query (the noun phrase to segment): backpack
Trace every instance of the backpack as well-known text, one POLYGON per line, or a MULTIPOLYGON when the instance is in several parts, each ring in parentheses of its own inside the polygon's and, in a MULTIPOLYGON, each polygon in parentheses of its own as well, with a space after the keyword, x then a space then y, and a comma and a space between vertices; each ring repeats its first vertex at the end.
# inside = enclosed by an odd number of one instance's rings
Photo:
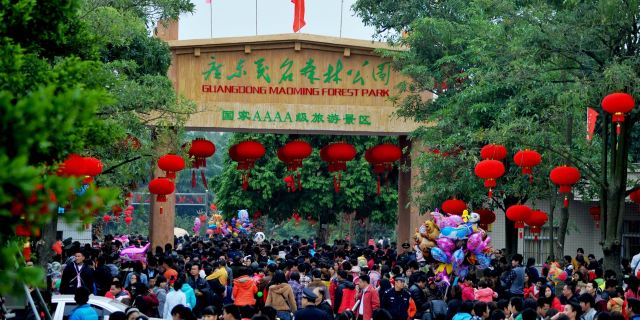
POLYGON ((344 288, 342 292, 342 298, 341 303, 338 310, 338 314, 339 314, 345 311, 345 310, 353 308, 354 305, 356 301, 356 291, 354 287, 354 289, 344 288))
POLYGON ((423 319, 429 320, 433 320, 446 319, 448 306, 447 305, 443 300, 432 300, 429 304, 429 309, 425 311, 425 315, 423 319))

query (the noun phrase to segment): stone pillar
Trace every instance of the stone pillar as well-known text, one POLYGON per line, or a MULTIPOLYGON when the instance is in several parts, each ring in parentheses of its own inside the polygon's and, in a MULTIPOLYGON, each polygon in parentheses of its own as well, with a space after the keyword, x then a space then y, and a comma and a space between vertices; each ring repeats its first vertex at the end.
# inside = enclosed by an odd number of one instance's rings
POLYGON ((411 169, 411 142, 407 136, 399 136, 399 145, 403 152, 399 167, 398 186, 398 206, 396 231, 398 248, 405 242, 409 242, 411 235, 411 218, 410 195, 412 175, 411 169))

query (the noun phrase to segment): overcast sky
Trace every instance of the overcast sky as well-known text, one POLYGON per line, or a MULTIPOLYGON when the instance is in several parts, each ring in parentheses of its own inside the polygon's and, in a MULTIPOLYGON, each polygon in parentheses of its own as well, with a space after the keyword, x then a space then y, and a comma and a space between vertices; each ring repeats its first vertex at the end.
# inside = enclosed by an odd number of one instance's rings
MULTIPOLYGON (((194 14, 185 14, 180 17, 179 34, 179 40, 210 38, 211 28, 211 9, 213 9, 213 37, 251 36, 256 34, 256 1, 258 14, 257 30, 259 35, 273 34, 292 33, 294 6, 291 0, 213 0, 211 5, 204 0, 193 0, 196 6, 194 14)), ((299 32, 312 34, 332 36, 339 36, 340 22, 341 0, 305 0, 306 12, 305 16, 306 26, 299 32)), ((356 0, 344 0, 342 37, 360 39, 371 39, 375 29, 369 27, 365 27, 360 18, 356 17, 350 8, 356 0)))

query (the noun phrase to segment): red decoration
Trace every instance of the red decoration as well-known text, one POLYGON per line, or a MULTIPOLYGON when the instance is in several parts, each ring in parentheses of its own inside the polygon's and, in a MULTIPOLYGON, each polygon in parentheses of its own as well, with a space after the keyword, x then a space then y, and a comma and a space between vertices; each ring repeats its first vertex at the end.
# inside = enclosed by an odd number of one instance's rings
POLYGON ((478 222, 479 227, 485 230, 489 230, 490 229, 490 225, 494 223, 496 219, 496 216, 494 212, 488 209, 480 208, 482 209, 479 209, 473 210, 480 215, 480 219, 478 222))
POLYGON ((467 206, 465 202, 461 200, 455 199, 451 199, 443 202, 441 206, 442 211, 449 214, 459 215, 459 216, 463 214, 463 211, 467 209, 467 206))
POLYGON ((104 215, 103 217, 103 221, 106 223, 110 222, 112 218, 110 215, 104 215))
POLYGON ((484 160, 503 160, 507 155, 507 150, 504 146, 495 144, 486 144, 480 151, 480 157, 484 160))
POLYGON ((63 176, 84 177, 83 183, 87 184, 93 181, 93 177, 97 176, 102 172, 103 168, 101 161, 95 158, 91 157, 82 157, 76 154, 71 154, 60 166, 57 173, 58 175, 63 176))
POLYGON ((338 172, 338 174, 333 176, 334 192, 339 193, 340 191, 340 186, 342 175, 341 171, 346 171, 347 167, 346 163, 354 159, 356 154, 356 150, 352 145, 345 142, 337 142, 328 145, 321 149, 320 156, 322 160, 328 163, 328 169, 329 173, 338 172))
POLYGON ((395 145, 389 143, 385 143, 372 147, 365 152, 365 158, 373 167, 374 172, 377 176, 377 194, 380 195, 381 175, 390 171, 393 169, 393 163, 401 159, 402 155, 402 149, 395 145))
POLYGON ((112 210, 111 210, 116 217, 120 215, 122 213, 123 209, 118 205, 114 205, 113 207, 112 205, 112 210))
POLYGON ((18 224, 20 225, 16 225, 15 230, 15 235, 19 237, 31 237, 32 234, 30 228, 24 225, 18 224))
POLYGON ((256 210, 253 215, 254 220, 260 219, 262 216, 262 211, 260 210, 256 210))
POLYGON ((279 159, 285 163, 289 171, 297 171, 297 188, 296 186, 295 175, 290 177, 293 179, 293 185, 287 184, 288 190, 294 192, 302 189, 301 174, 297 169, 302 168, 304 159, 310 156, 313 150, 309 143, 302 141, 291 141, 279 149, 277 154, 279 159))
POLYGON ((301 217, 299 213, 298 212, 294 212, 292 215, 292 217, 294 220, 296 224, 300 222, 301 221, 301 217))
POLYGON ((203 223, 206 221, 207 217, 206 215, 202 214, 200 215, 199 216, 199 220, 203 223))
POLYGON ((497 160, 484 160, 479 162, 476 166, 474 170, 475 173, 479 178, 484 179, 484 186, 489 189, 488 194, 489 198, 491 198, 493 194, 492 189, 496 187, 496 179, 500 178, 505 172, 505 168, 502 162, 497 160))
POLYGON ((52 246, 51 248, 57 256, 58 255, 62 255, 63 248, 62 250, 63 245, 61 240, 57 240, 52 246))
POLYGON ((166 177, 170 179, 176 179, 176 172, 183 170, 185 166, 185 162, 182 157, 174 154, 166 154, 158 159, 158 167, 166 172, 166 177))
POLYGON ((525 220, 531 215, 532 211, 528 206, 524 205, 513 205, 507 209, 506 214, 507 218, 515 223, 515 227, 520 230, 519 234, 521 239, 523 235, 522 230, 524 228, 525 220))
POLYGON ((23 256, 26 262, 32 261, 31 260, 31 256, 32 252, 31 251, 31 247, 29 242, 25 242, 25 243, 23 246, 23 256))
POLYGON ((523 150, 519 151, 515 154, 513 159, 517 166, 522 167, 522 174, 529 175, 530 183, 533 183, 533 168, 541 163, 541 155, 537 152, 532 150, 523 150))
POLYGON ((625 120, 625 114, 630 112, 633 110, 635 103, 634 98, 630 94, 624 93, 612 93, 603 98, 601 105, 604 111, 612 115, 612 122, 616 124, 616 132, 618 136, 620 133, 620 126, 625 120))
POLYGON ((250 171, 254 166, 257 160, 264 156, 265 152, 265 149, 263 145, 256 141, 249 140, 238 143, 229 149, 229 154, 231 159, 237 162, 237 170, 242 171, 242 186, 243 190, 247 190, 250 176, 250 171))
POLYGON ((601 208, 598 206, 593 206, 589 208, 589 213, 595 223, 596 227, 596 228, 600 228, 601 208))
MULTIPOLYGON (((149 184, 149 190, 151 194, 156 194, 156 202, 166 202, 166 196, 174 192, 175 191, 175 187, 174 183, 170 180, 166 178, 157 178, 152 180, 149 184)), ((160 214, 164 213, 163 212, 163 208, 161 204, 160 209, 160 214)))
POLYGON ((196 169, 201 169, 200 174, 204 188, 207 189, 207 184, 204 169, 202 168, 206 168, 206 158, 213 156, 215 154, 216 148, 212 142, 207 140, 203 138, 197 138, 191 142, 191 145, 188 151, 188 155, 193 158, 194 158, 192 166, 192 188, 196 188, 195 187, 197 183, 196 174, 196 169))
POLYGON ((125 224, 130 225, 132 222, 133 218, 129 216, 126 216, 124 220, 125 224))
POLYGON ((568 195, 571 191, 572 185, 576 184, 579 180, 581 176, 579 170, 574 167, 564 166, 560 166, 553 169, 550 173, 550 179, 554 184, 559 185, 559 193, 565 193, 563 204, 566 209, 569 203, 568 195))
POLYGON ((548 221, 548 217, 546 213, 542 211, 538 210, 533 210, 529 216, 525 221, 526 224, 530 226, 530 231, 534 236, 534 240, 537 241, 538 239, 538 234, 540 234, 542 226, 548 221))
POLYGON ((294 5, 294 11, 293 32, 295 33, 299 31, 300 29, 306 25, 305 18, 304 19, 305 13, 305 0, 291 0, 294 5))

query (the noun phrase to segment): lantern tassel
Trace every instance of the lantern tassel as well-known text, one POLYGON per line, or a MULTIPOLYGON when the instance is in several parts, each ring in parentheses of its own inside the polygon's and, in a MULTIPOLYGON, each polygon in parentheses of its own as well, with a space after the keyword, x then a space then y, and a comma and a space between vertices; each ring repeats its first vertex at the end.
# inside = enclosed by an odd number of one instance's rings
POLYGON ((197 183, 195 170, 192 170, 192 173, 191 186, 193 190, 195 188, 197 183))
POLYGON ((206 178, 204 170, 205 169, 201 170, 200 171, 201 179, 204 187, 206 191, 207 188, 208 190, 206 178))
POLYGON ((380 175, 377 175, 377 195, 380 195, 381 193, 381 183, 380 179, 381 181, 380 175))
POLYGON ((243 174, 243 178, 242 187, 243 190, 246 191, 248 190, 248 174, 243 174))
POLYGON ((301 177, 301 173, 302 172, 298 171, 298 190, 301 191, 302 189, 301 177))
POLYGON ((619 136, 621 132, 621 127, 620 123, 617 123, 616 126, 616 135, 619 136))
POLYGON ((159 210, 159 214, 162 215, 164 210, 163 211, 163 206, 160 206, 159 210))
POLYGON ((568 196, 565 195, 563 203, 564 208, 568 208, 569 204, 568 196))
POLYGON ((538 242, 537 241, 539 240, 538 237, 537 233, 534 237, 534 241, 538 242))
POLYGON ((493 197, 493 193, 492 188, 489 188, 488 195, 489 198, 491 199, 493 197))
POLYGON ((532 173, 531 173, 529 173, 529 180, 530 184, 533 184, 533 178, 534 180, 533 175, 532 173))
POLYGON ((518 229, 519 231, 519 238, 522 239, 523 239, 523 232, 524 234, 523 229, 518 229))

